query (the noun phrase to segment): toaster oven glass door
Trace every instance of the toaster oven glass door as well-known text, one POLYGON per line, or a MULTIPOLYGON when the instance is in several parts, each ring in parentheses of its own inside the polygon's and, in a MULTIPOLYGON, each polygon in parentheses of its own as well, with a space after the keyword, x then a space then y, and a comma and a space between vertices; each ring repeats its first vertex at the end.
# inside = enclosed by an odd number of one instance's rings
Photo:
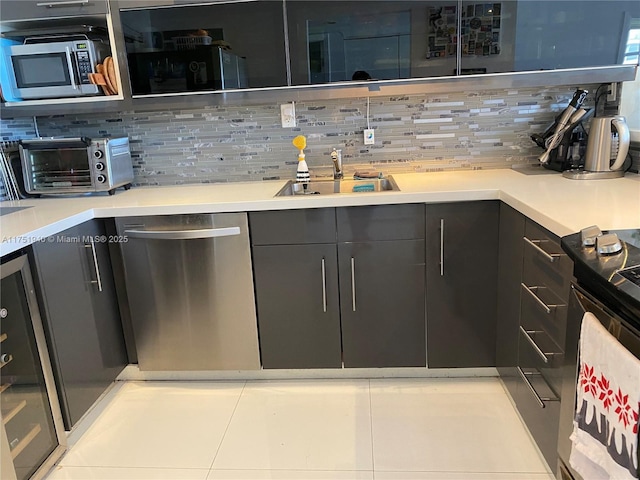
POLYGON ((88 188, 92 186, 92 178, 91 165, 86 146, 82 148, 63 148, 36 150, 28 150, 28 168, 25 173, 29 175, 32 190, 43 193, 52 190, 62 188, 88 188))

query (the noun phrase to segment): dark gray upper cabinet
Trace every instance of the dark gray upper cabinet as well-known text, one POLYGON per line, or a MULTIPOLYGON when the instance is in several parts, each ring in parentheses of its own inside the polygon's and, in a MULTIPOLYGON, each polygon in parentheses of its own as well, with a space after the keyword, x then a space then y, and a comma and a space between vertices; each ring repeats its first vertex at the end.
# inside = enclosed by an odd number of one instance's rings
POLYGON ((35 20, 81 16, 96 15, 105 15, 108 11, 108 7, 107 0, 89 0, 85 1, 53 0, 2 0, 1 10, 2 12, 0 17, 3 22, 14 21, 35 20))
POLYGON ((496 73, 579 68, 623 64, 626 45, 631 19, 640 17, 640 2, 623 0, 600 2, 509 0, 496 3, 463 2, 461 20, 461 73, 496 73))
POLYGON ((50 237, 55 241, 40 242, 33 245, 36 277, 54 373, 61 403, 65 427, 68 431, 86 412, 127 364, 127 358, 110 260, 108 244, 93 240, 107 233, 102 220, 93 220, 50 237))
POLYGON ((286 71, 283 8, 282 1, 261 0, 250 2, 223 2, 194 5, 178 5, 168 7, 127 9, 128 2, 120 12, 120 19, 126 47, 129 78, 133 95, 226 90, 231 89, 282 86, 288 84, 286 71))
POLYGON ((427 363, 429 368, 471 367, 495 366, 496 334, 498 243, 499 201, 479 201, 427 205, 426 244, 427 279, 426 287, 427 297, 427 363))
MULTIPOLYGON (((375 0, 357 1, 323 0, 319 1, 287 0, 286 5, 290 49, 292 85, 317 84, 367 79, 384 80, 455 75, 456 61, 455 49, 449 48, 451 54, 436 48, 438 26, 434 18, 442 14, 449 20, 447 12, 442 10, 442 2, 424 1, 385 1, 375 0)), ((439 32, 449 39, 456 39, 456 20, 454 14, 445 31, 439 32)))

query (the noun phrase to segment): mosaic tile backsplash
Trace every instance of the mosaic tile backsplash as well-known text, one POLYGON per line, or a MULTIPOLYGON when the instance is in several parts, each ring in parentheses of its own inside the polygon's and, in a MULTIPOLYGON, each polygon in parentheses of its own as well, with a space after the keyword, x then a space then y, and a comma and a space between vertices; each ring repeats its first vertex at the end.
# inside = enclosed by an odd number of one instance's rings
MULTIPOLYGON (((181 111, 129 112, 39 117, 37 125, 40 136, 130 136, 137 185, 158 185, 287 179, 295 177, 297 152, 290 142, 298 134, 307 136, 306 157, 312 176, 330 176, 332 171, 329 153, 333 147, 341 149, 346 177, 358 170, 379 171, 386 173, 422 172, 463 169, 507 168, 535 163, 542 150, 529 139, 531 133, 542 132, 567 105, 576 88, 564 86, 415 96, 372 97, 367 120, 367 98, 345 99, 296 104, 297 128, 281 128, 279 105, 243 106, 211 106, 181 111), (369 124, 375 131, 376 145, 364 146, 362 130, 369 124)), ((36 130, 31 119, 2 120, 2 139, 35 137, 36 130)), ((593 93, 597 85, 581 86, 593 93)), ((588 98, 584 106, 593 106, 593 98, 588 98)))

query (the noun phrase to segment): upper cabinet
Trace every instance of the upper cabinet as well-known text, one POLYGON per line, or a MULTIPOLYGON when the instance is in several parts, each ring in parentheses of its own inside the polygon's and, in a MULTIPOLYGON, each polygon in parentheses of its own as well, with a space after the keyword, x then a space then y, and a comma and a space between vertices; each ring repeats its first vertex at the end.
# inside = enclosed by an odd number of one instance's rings
POLYGON ((129 78, 133 95, 220 90, 282 86, 287 85, 287 77, 283 5, 281 1, 256 1, 207 4, 203 5, 141 8, 120 11, 121 26, 125 36, 129 78))
POLYGON ((391 80, 454 75, 456 70, 455 40, 457 28, 456 7, 443 7, 441 2, 417 1, 339 1, 325 0, 321 1, 289 0, 286 4, 286 11, 291 63, 291 74, 292 86, 363 80, 391 80), (445 18, 445 23, 436 22, 436 18, 445 18))
MULTIPOLYGON (((516 0, 488 3, 458 0, 439 1, 415 0, 3 0, 0 27, 5 55, 0 67, 8 65, 6 52, 9 44, 21 43, 26 37, 11 36, 11 30, 58 27, 57 32, 76 26, 103 27, 113 61, 117 95, 108 98, 99 91, 95 96, 21 101, 7 98, 8 115, 30 115, 139 108, 186 108, 201 105, 203 93, 226 93, 207 97, 209 103, 305 101, 371 95, 390 95, 568 84, 617 82, 635 79, 636 64, 623 65, 631 26, 640 18, 640 2, 633 0, 610 0, 606 2, 516 0), (103 102, 109 98, 125 102, 103 102), (564 69, 583 69, 566 73, 564 69)), ((1 72, 2 87, 13 81, 10 73, 1 72)))
POLYGON ((485 4, 468 1, 462 3, 460 36, 461 44, 461 73, 499 73, 596 67, 622 64, 632 18, 640 18, 640 2, 613 0, 602 2, 511 0, 498 3, 485 4))
POLYGON ((2 10, 1 19, 3 22, 66 17, 107 14, 108 10, 107 0, 2 0, 2 10))

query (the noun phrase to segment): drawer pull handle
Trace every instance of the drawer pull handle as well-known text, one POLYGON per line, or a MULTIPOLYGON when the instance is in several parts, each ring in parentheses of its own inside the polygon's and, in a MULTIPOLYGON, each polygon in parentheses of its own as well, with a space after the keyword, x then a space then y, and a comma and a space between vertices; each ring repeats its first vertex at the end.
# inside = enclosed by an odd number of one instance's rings
POLYGON ((538 333, 538 331, 529 331, 525 330, 522 326, 519 326, 521 332, 529 342, 539 356, 544 362, 545 364, 548 363, 549 359, 548 357, 536 343, 534 339, 530 335, 533 334, 538 333))
POLYGON ((521 287, 528 293, 547 314, 550 314, 552 310, 558 307, 560 305, 552 304, 546 304, 535 292, 544 287, 534 286, 530 287, 523 283, 521 283, 521 287))
POLYGON ((82 6, 90 4, 89 0, 67 0, 63 1, 53 2, 54 1, 37 3, 36 6, 41 7, 45 7, 49 8, 60 7, 80 5, 82 6))
POLYGON ((546 404, 543 402, 554 401, 559 401, 559 397, 541 397, 537 392, 528 377, 531 376, 541 376, 541 373, 525 373, 519 365, 517 368, 518 372, 525 383, 533 395, 537 402, 541 408, 545 408, 546 404))
POLYGON ((564 254, 551 254, 547 252, 538 245, 549 240, 531 240, 525 236, 523 239, 531 246, 548 260, 553 263, 555 259, 560 257, 564 254))
POLYGON ((322 294, 323 308, 323 312, 326 313, 327 311, 327 306, 326 285, 326 277, 325 262, 325 258, 322 258, 321 266, 322 276, 322 294))

